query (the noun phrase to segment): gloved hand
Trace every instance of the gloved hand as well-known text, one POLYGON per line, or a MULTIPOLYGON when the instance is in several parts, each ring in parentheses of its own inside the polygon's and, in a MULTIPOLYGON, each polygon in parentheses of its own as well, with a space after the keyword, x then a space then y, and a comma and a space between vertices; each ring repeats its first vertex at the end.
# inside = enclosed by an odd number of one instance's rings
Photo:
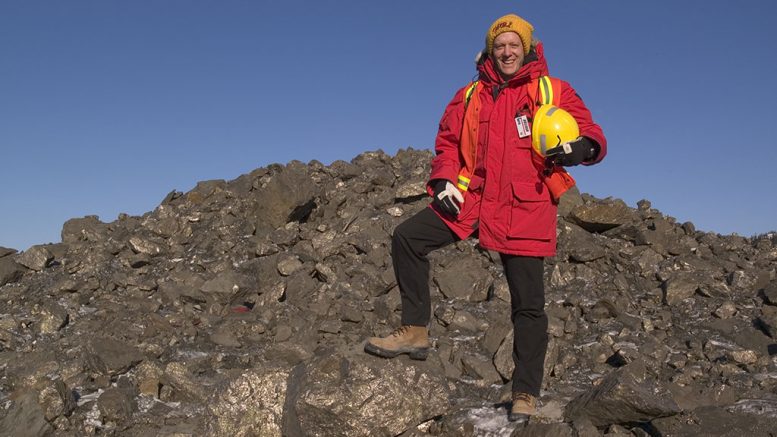
POLYGON ((443 179, 439 179, 433 183, 433 203, 443 212, 452 216, 457 216, 460 211, 460 204, 463 203, 464 199, 461 193, 450 181, 443 179))
POLYGON ((586 137, 581 136, 575 140, 561 145, 546 151, 546 164, 549 166, 555 165, 568 166, 575 166, 593 158, 598 154, 598 145, 592 140, 586 137))

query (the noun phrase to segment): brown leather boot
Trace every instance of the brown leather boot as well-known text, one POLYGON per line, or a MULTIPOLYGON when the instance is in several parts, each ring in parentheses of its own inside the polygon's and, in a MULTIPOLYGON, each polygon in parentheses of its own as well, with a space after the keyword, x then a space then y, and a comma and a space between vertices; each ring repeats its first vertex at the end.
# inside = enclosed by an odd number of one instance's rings
POLYGON ((398 328, 386 337, 372 337, 368 339, 364 348, 367 353, 386 358, 393 358, 401 354, 409 354, 410 358, 416 360, 426 360, 430 346, 427 328, 424 326, 405 325, 398 328))
POLYGON ((529 416, 537 414, 537 399, 530 394, 526 393, 517 392, 512 395, 513 401, 511 411, 508 417, 509 421, 525 420, 529 418, 529 416))

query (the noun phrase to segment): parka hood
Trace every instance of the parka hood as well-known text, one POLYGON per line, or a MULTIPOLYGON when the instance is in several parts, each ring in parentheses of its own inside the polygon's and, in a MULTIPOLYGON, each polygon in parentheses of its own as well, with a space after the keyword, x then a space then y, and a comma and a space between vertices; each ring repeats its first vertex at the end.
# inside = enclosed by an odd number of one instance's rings
MULTIPOLYGON (((511 85, 523 83, 549 74, 547 64, 544 55, 544 49, 542 43, 538 41, 532 45, 529 53, 524 60, 524 64, 515 75, 507 82, 511 85)), ((504 83, 504 81, 499 73, 493 60, 486 53, 482 53, 477 62, 477 67, 479 74, 479 80, 488 86, 499 85, 504 83)))

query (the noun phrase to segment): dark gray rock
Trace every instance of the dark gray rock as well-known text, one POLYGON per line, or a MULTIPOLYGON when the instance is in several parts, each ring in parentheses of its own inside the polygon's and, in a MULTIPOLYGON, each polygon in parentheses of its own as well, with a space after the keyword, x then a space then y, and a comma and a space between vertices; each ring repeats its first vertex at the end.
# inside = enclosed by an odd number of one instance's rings
POLYGON ((510 437, 575 437, 579 436, 569 424, 565 423, 529 423, 524 427, 520 427, 514 430, 510 437))
POLYGON ((18 281, 27 269, 15 262, 12 257, 7 256, 7 257, 0 258, 0 286, 18 281))
POLYGON ((769 310, 763 309, 761 316, 756 319, 756 324, 762 331, 768 335, 773 339, 777 339, 777 309, 773 310, 769 310))
POLYGON ((572 400, 567 406, 565 413, 565 417, 570 420, 575 420, 581 417, 586 417, 596 426, 603 426, 613 424, 624 424, 638 422, 648 422, 655 419, 680 414, 680 410, 670 393, 659 381, 645 375, 644 367, 635 363, 623 367, 610 373, 596 386, 572 400))
POLYGON ((453 330, 458 330, 479 333, 485 331, 488 327, 488 322, 481 317, 479 317, 465 310, 456 310, 449 322, 449 328, 453 330))
POLYGON ((58 331, 68 324, 69 320, 69 315, 66 309, 54 302, 46 301, 41 306, 38 316, 40 333, 45 334, 52 334, 58 331))
MULTIPOLYGON (((709 406, 699 408, 682 415, 657 419, 651 422, 652 428, 660 435, 698 435, 724 437, 760 436, 765 437, 773 436, 775 431, 774 417, 758 414, 758 406, 746 412, 736 406, 729 408, 709 406)), ((774 411, 774 406, 769 407, 774 411)))
POLYGON ((154 234, 165 239, 177 237, 184 241, 193 235, 193 231, 190 220, 186 217, 182 217, 177 213, 176 209, 168 205, 162 204, 150 215, 143 220, 140 225, 154 234))
POLYGON ((243 274, 230 270, 219 274, 214 278, 204 282, 200 288, 200 290, 207 295, 210 294, 217 294, 230 295, 237 294, 241 289, 245 289, 251 284, 251 280, 243 274))
POLYGON ((296 271, 300 269, 303 265, 302 261, 298 257, 294 255, 288 254, 283 254, 280 258, 278 265, 278 272, 283 276, 289 276, 296 271))
POLYGON ((561 198, 558 205, 558 216, 566 218, 574 208, 584 204, 584 201, 582 197, 578 187, 575 185, 564 193, 561 198))
POLYGON ((703 283, 703 279, 691 272, 676 272, 663 283, 664 301, 667 305, 675 305, 685 299, 693 296, 703 283))
POLYGON ((293 220, 292 214, 296 209, 309 203, 315 195, 314 187, 316 186, 305 165, 299 162, 293 162, 284 167, 271 166, 271 171, 260 179, 253 192, 256 199, 260 199, 250 214, 256 229, 257 235, 262 232, 273 230, 293 220))
POLYGON ((169 400, 184 400, 199 403, 204 401, 212 393, 210 387, 205 386, 202 382, 198 381, 195 376, 186 364, 179 362, 171 362, 166 365, 161 380, 164 390, 165 386, 172 388, 173 392, 169 400))
POLYGON ((514 367, 512 356, 514 337, 513 329, 510 328, 506 336, 503 340, 493 358, 494 366, 502 377, 506 380, 511 380, 514 367))
POLYGON ((151 235, 137 235, 129 238, 129 246, 135 254, 139 254, 146 255, 151 257, 159 255, 165 252, 166 245, 162 238, 151 235))
POLYGON ((606 253, 603 246, 597 242, 596 238, 591 233, 572 223, 562 223, 558 226, 562 229, 561 235, 558 236, 562 246, 568 248, 570 259, 577 262, 589 262, 604 257, 606 253))
POLYGON ((345 180, 352 179, 360 174, 360 169, 355 165, 349 162, 341 160, 336 160, 330 165, 329 170, 333 176, 345 180))
POLYGON ((724 319, 730 318, 736 314, 737 310, 736 305, 732 301, 727 301, 716 308, 713 313, 716 317, 724 319))
POLYGON ((98 216, 92 215, 81 218, 77 218, 71 219, 64 223, 61 233, 62 242, 67 243, 72 243, 84 241, 95 242, 104 241, 107 237, 109 232, 107 224, 100 221, 98 216))
POLYGON ((609 199, 599 202, 591 202, 575 207, 569 215, 570 219, 589 232, 603 232, 616 227, 630 223, 638 220, 636 214, 621 199, 609 199))
POLYGON ((218 180, 199 181, 192 190, 186 193, 184 197, 187 202, 194 204, 201 204, 224 192, 227 183, 223 180, 217 179, 218 180))
POLYGON ((41 437, 53 435, 53 429, 46 419, 43 411, 37 402, 37 394, 30 392, 24 392, 16 395, 12 400, 11 406, 5 416, 0 422, 0 435, 9 436, 41 437))
POLYGON ((98 399, 97 404, 98 408, 101 413, 104 421, 117 422, 125 421, 131 417, 136 406, 130 394, 125 391, 115 387, 110 387, 103 392, 98 399))
POLYGON ((671 384, 668 387, 677 403, 682 410, 687 412, 702 407, 706 407, 710 406, 721 407, 729 406, 738 400, 737 390, 730 385, 722 384, 711 387, 700 386, 693 383, 685 385, 671 384))
POLYGON ((66 385, 61 379, 56 380, 44 380, 36 386, 38 393, 38 404, 43 409, 46 420, 50 422, 61 416, 69 416, 76 407, 76 401, 72 391, 66 385))
POLYGON ((660 263, 664 261, 664 256, 660 254, 650 247, 640 246, 626 253, 626 254, 631 256, 638 273, 643 277, 648 278, 654 277, 659 267, 660 263))
POLYGON ((468 299, 472 301, 479 301, 486 300, 489 288, 492 282, 492 278, 488 271, 481 266, 479 261, 475 260, 468 256, 462 256, 456 258, 442 267, 434 274, 434 281, 447 298, 458 299, 468 299))
POLYGON ((87 349, 88 349, 87 362, 91 369, 104 375, 115 376, 125 372, 135 365, 142 361, 143 357, 134 346, 118 340, 110 338, 94 338, 89 343, 87 349))
POLYGON ((750 289, 755 288, 755 285, 757 278, 754 273, 747 273, 742 270, 738 270, 730 273, 727 277, 727 282, 730 286, 742 289, 750 289))
POLYGON ((408 200, 414 198, 422 197, 422 198, 427 196, 426 183, 425 181, 418 181, 401 184, 396 190, 395 194, 395 198, 399 200, 408 200))
POLYGON ((241 342, 237 340, 236 334, 233 329, 229 326, 223 326, 216 329, 209 337, 210 341, 218 345, 228 347, 233 347, 237 348, 242 346, 241 342))
POLYGON ((575 433, 576 437, 599 437, 602 435, 589 419, 583 417, 574 421, 571 425, 575 433))
POLYGON ((770 305, 777 306, 777 281, 771 281, 763 290, 764 296, 766 303, 770 305))
POLYGON ((650 246, 659 252, 664 253, 671 252, 677 255, 689 252, 691 247, 695 247, 694 240, 680 239, 677 231, 671 228, 660 231, 654 228, 655 224, 647 223, 639 223, 637 224, 626 224, 607 231, 604 234, 610 237, 618 238, 632 242, 636 245, 643 245, 650 246))
POLYGON ((495 368, 491 359, 481 355, 469 354, 465 354, 461 360, 464 370, 468 374, 487 383, 502 383, 502 378, 495 368))
POLYGON ((17 251, 16 249, 8 248, 1 246, 0 247, 0 258, 6 257, 6 256, 15 254, 17 251))
POLYGON ((304 344, 281 343, 270 346, 265 351, 266 357, 274 363, 285 364, 286 368, 290 369, 295 366, 313 357, 312 351, 304 344))
POLYGON ((488 353, 492 356, 496 353, 505 338, 513 328, 512 324, 507 320, 500 320, 496 323, 490 324, 483 337, 483 346, 488 353))
POLYGON ((15 258, 18 263, 34 271, 42 271, 54 258, 50 251, 44 246, 37 245, 39 246, 33 246, 15 258))

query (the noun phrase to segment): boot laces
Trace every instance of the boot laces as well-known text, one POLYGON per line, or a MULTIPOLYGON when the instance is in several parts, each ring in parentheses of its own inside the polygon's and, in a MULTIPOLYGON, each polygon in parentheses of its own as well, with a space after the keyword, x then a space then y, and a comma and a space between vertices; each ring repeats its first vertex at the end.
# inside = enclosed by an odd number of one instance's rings
POLYGON ((532 406, 535 406, 536 402, 536 398, 533 396, 527 393, 519 392, 521 393, 515 393, 513 396, 513 401, 516 402, 524 402, 532 406))
POLYGON ((409 327, 405 325, 404 325, 395 329, 390 335, 396 337, 400 337, 402 336, 408 331, 409 327))

